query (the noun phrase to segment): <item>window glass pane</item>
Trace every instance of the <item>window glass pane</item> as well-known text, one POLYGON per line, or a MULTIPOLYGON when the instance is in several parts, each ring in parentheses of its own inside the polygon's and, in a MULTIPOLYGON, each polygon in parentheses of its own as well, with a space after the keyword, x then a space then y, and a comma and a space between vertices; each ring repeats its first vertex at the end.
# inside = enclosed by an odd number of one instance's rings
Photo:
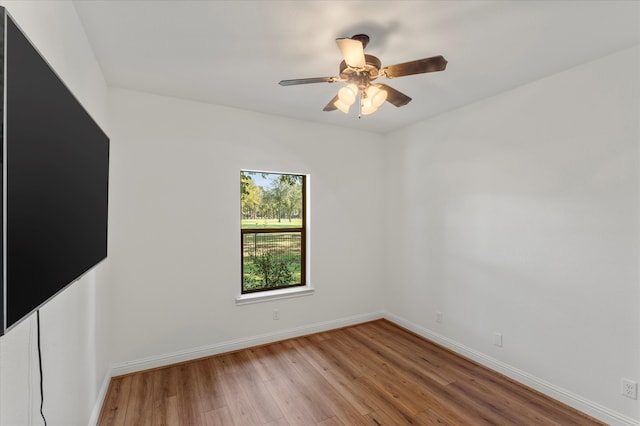
POLYGON ((269 289, 285 287, 300 284, 302 271, 301 232, 275 233, 243 233, 243 285, 244 291, 253 291, 263 289, 269 289))
POLYGON ((241 219, 242 251, 242 293, 275 289, 305 285, 305 193, 305 177, 302 175, 241 171, 241 219))
POLYGON ((303 176, 296 175, 243 171, 241 175, 242 223, 242 228, 266 229, 283 228, 302 228, 303 217, 302 212, 303 199, 302 184, 303 176))

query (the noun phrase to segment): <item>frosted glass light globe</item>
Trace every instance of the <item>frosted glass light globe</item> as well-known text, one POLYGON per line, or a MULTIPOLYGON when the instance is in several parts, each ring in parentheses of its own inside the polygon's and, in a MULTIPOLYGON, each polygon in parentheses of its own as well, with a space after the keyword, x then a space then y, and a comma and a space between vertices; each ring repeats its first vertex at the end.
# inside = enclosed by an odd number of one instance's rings
POLYGON ((339 100, 343 103, 349 106, 355 102, 358 91, 358 87, 354 84, 350 84, 341 88, 338 93, 339 100))

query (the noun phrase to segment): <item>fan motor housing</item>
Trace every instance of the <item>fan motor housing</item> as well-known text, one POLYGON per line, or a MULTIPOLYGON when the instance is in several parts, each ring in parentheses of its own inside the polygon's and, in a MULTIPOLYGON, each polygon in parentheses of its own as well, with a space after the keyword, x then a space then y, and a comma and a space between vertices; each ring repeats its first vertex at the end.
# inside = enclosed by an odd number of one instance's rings
POLYGON ((376 56, 365 54, 365 65, 363 69, 349 67, 344 60, 340 64, 340 77, 351 83, 354 83, 359 85, 366 84, 370 81, 378 78, 381 66, 381 62, 376 56))

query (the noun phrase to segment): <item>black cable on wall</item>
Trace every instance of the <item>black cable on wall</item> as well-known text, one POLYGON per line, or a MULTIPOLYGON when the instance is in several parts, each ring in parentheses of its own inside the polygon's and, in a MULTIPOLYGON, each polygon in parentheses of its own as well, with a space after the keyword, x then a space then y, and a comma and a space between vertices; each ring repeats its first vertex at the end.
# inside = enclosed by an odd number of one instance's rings
POLYGON ((43 382, 43 377, 42 358, 40 338, 40 313, 38 309, 36 313, 37 323, 37 345, 39 366, 40 382, 40 394, 41 398, 40 411, 45 426, 47 425, 47 422, 43 412, 44 399, 43 382))

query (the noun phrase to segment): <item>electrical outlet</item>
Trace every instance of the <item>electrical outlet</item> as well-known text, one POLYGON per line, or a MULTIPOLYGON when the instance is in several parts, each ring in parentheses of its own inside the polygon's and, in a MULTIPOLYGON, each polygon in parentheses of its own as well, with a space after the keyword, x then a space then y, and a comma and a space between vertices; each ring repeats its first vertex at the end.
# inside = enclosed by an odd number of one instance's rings
POLYGON ((621 391, 622 395, 632 399, 637 399, 637 383, 634 381, 627 379, 623 378, 621 382, 622 386, 621 391))
POLYGON ((436 322, 438 323, 442 323, 443 317, 443 315, 441 311, 437 311, 436 314, 436 322))
POLYGON ((494 332, 494 345, 498 347, 502 347, 503 345, 503 337, 501 333, 494 332))
POLYGON ((278 309, 274 309, 273 312, 273 320, 279 320, 279 311, 278 309))

